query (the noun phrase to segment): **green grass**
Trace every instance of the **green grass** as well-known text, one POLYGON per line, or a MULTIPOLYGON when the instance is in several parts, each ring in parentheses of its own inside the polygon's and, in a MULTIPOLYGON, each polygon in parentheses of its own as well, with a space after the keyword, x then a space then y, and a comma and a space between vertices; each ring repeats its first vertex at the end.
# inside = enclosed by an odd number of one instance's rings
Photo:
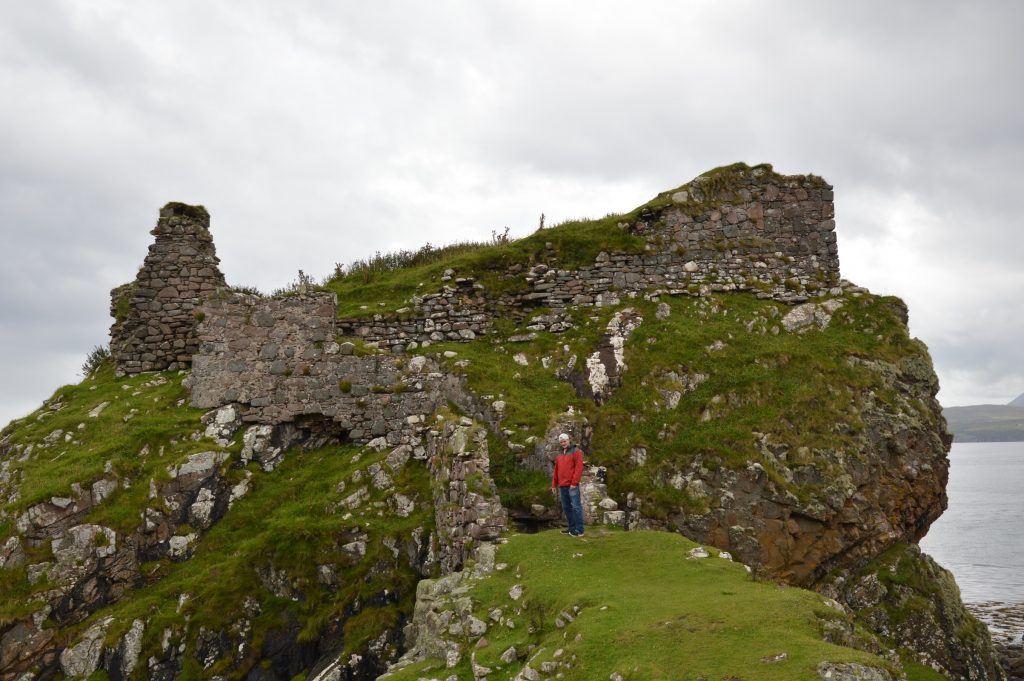
MULTIPOLYGON (((496 560, 509 566, 480 581, 471 591, 475 615, 486 622, 488 612, 497 606, 516 623, 514 630, 496 624, 484 635, 490 644, 477 650, 476 661, 495 670, 489 677, 495 681, 512 678, 522 667, 524 660, 506 666, 498 658, 510 645, 525 653, 532 644, 529 662, 536 669, 562 648, 561 660, 577 658, 572 669, 560 668, 566 680, 606 679, 615 671, 627 679, 659 680, 716 679, 818 679, 815 669, 820 661, 854 662, 892 669, 892 664, 864 652, 825 643, 819 636, 818 613, 825 617, 840 616, 812 592, 753 581, 741 565, 716 558, 687 560, 687 552, 696 545, 673 533, 597 531, 578 541, 555 532, 513 536, 498 552, 496 560), (562 630, 553 622, 561 611, 571 612, 575 605, 581 609, 576 619, 562 630), (518 604, 509 599, 508 590, 516 583, 524 586, 524 596, 518 604), (779 662, 761 661, 781 653, 787 656, 779 662)), ((445 670, 439 661, 428 661, 388 677, 396 681, 414 680, 430 668, 435 676, 455 673, 460 680, 473 678, 466 659, 453 670, 445 670)))
MULTIPOLYGON (((31 585, 28 580, 25 566, 10 568, 0 570, 0 629, 4 629, 15 621, 27 617, 38 610, 44 605, 45 601, 39 593, 39 585, 31 585)), ((7 533, 0 536, 5 538, 11 534, 7 533)))
MULTIPOLYGON (((757 460, 772 476, 778 463, 764 458, 753 433, 765 434, 794 454, 804 446, 812 457, 815 451, 849 449, 862 425, 856 410, 868 392, 881 386, 879 376, 864 367, 850 366, 848 356, 862 356, 894 361, 919 351, 882 299, 848 299, 825 331, 770 334, 788 308, 744 293, 700 299, 668 299, 672 312, 668 320, 656 321, 652 303, 638 305, 646 319, 627 345, 626 361, 632 378, 594 415, 594 459, 624 474, 610 476, 613 491, 649 494, 652 471, 677 468, 698 456, 734 468, 757 460), (700 373, 710 377, 693 391, 682 396, 676 409, 666 412, 659 388, 675 388, 659 378, 671 370, 680 375, 700 373), (628 474, 628 452, 637 445, 648 450, 648 466, 628 474), (764 335, 745 330, 752 321, 770 331, 764 335), (728 346, 716 352, 706 349, 719 340, 728 346)), ((799 496, 809 491, 792 488, 799 496)), ((827 456, 818 463, 828 466, 827 456)))
POLYGON ((908 655, 904 655, 900 658, 907 676, 907 681, 948 681, 947 677, 932 669, 915 661, 908 655))
MULTIPOLYGON (((660 193, 649 201, 624 214, 610 214, 602 218, 571 220, 512 241, 494 237, 491 242, 454 244, 440 248, 426 246, 418 250, 382 255, 352 264, 348 272, 340 271, 323 285, 338 294, 338 317, 358 318, 380 313, 390 314, 411 305, 413 296, 440 291, 447 282, 441 281, 444 270, 453 269, 457 277, 473 276, 484 285, 492 299, 498 294, 527 289, 522 270, 534 264, 549 262, 558 268, 573 269, 592 264, 599 252, 640 253, 648 244, 647 238, 632 231, 639 221, 658 226, 667 209, 678 209, 694 217, 705 215, 724 205, 742 202, 738 189, 747 182, 753 172, 767 173, 781 180, 768 163, 751 167, 745 163, 735 163, 710 170, 685 185, 660 193), (681 204, 673 201, 673 194, 690 187, 689 199, 681 204), (516 264, 524 268, 517 274, 509 274, 507 270, 516 264)), ((811 184, 826 185, 821 178, 809 176, 811 184)), ((720 249, 739 245, 723 241, 720 249)))
POLYGON ((444 361, 448 370, 465 375, 469 387, 478 394, 507 402, 502 428, 514 432, 509 438, 493 433, 489 440, 493 475, 506 505, 545 504, 545 476, 521 470, 521 455, 510 451, 505 440, 523 444, 529 436, 540 438, 568 407, 594 427, 589 461, 609 467, 609 490, 621 503, 629 491, 643 497, 645 514, 661 519, 681 509, 696 510, 714 500, 696 500, 662 482, 700 456, 707 466, 743 467, 753 460, 762 464, 778 485, 805 499, 816 491, 788 483, 782 467, 815 462, 824 472, 832 469, 833 452, 844 451, 847 456, 861 456, 857 439, 864 426, 859 414, 868 402, 878 401, 888 410, 934 419, 922 404, 906 404, 886 386, 878 373, 848 361, 851 356, 897 363, 907 358, 928 358, 924 346, 910 338, 895 309, 895 299, 870 296, 846 299, 826 330, 771 334, 790 307, 740 292, 698 298, 666 298, 671 314, 665 321, 656 319, 656 303, 633 299, 614 308, 578 310, 574 317, 574 328, 563 334, 541 333, 530 343, 505 343, 502 338, 518 331, 507 324, 498 325, 496 336, 462 344, 432 345, 426 352, 455 351, 458 355, 444 361), (626 343, 627 370, 624 384, 601 406, 577 397, 572 387, 554 372, 575 355, 577 368, 594 349, 612 313, 629 305, 640 312, 645 320, 626 343), (682 390, 679 382, 667 377, 670 371, 681 377, 704 373, 708 378, 670 410, 659 390, 682 390), (764 456, 755 432, 788 450, 785 462, 764 456), (629 463, 629 452, 639 446, 648 451, 648 465, 637 469, 629 463), (707 350, 717 340, 727 344, 721 351, 707 350), (519 352, 527 357, 527 367, 512 359, 519 352))
POLYGON ((506 274, 509 267, 516 264, 528 266, 538 262, 546 262, 550 244, 558 267, 570 269, 591 264, 601 251, 640 252, 644 247, 644 240, 618 225, 634 222, 642 207, 624 215, 610 215, 600 219, 570 221, 554 227, 538 231, 524 238, 503 243, 468 245, 459 249, 446 258, 385 271, 362 271, 336 277, 325 283, 324 287, 338 294, 338 318, 365 317, 379 312, 390 313, 410 305, 411 296, 439 291, 447 282, 441 281, 445 269, 454 269, 457 277, 473 276, 485 286, 490 295, 525 289, 526 284, 522 274, 511 276, 506 274))
POLYGON ((210 440, 190 438, 205 429, 199 420, 204 411, 188 407, 188 394, 181 384, 185 373, 168 372, 117 379, 111 362, 106 362, 100 369, 77 385, 69 385, 58 389, 42 408, 25 418, 12 422, 3 431, 11 445, 33 445, 33 452, 25 461, 13 460, 12 469, 21 480, 19 500, 2 510, 15 517, 29 506, 54 497, 74 497, 71 486, 75 482, 86 488, 101 478, 116 478, 119 482, 117 491, 96 508, 91 517, 93 522, 108 525, 120 533, 133 531, 137 525, 139 514, 147 502, 149 479, 154 478, 159 482, 168 478, 167 465, 182 461, 191 453, 219 448, 210 440), (59 429, 64 432, 53 444, 43 447, 46 438, 59 429), (103 402, 110 403, 95 419, 87 414, 103 402), (51 410, 54 405, 63 405, 59 410, 51 410), (69 433, 72 441, 64 440, 69 433))
MULTIPOLYGON (((416 500, 416 509, 407 519, 394 516, 386 504, 389 493, 377 492, 350 517, 335 509, 336 502, 368 482, 353 483, 351 474, 386 456, 345 446, 308 452, 292 451, 271 475, 250 464, 252 492, 237 502, 226 516, 199 540, 194 557, 183 563, 160 561, 140 566, 146 585, 117 604, 100 610, 80 625, 61 631, 68 641, 99 617, 115 616, 107 638, 112 644, 138 617, 147 622, 144 657, 157 653, 163 629, 188 630, 189 664, 194 667, 192 649, 199 626, 225 631, 245 616, 244 598, 251 593, 259 601, 262 614, 253 620, 254 656, 241 666, 249 669, 257 660, 263 635, 290 620, 301 623, 300 640, 315 640, 329 626, 342 626, 348 652, 358 652, 373 638, 411 612, 417 577, 403 556, 396 560, 383 539, 405 540, 417 526, 429 532, 434 524, 428 472, 421 462, 409 461, 395 478, 395 489, 416 500), (273 596, 261 585, 257 569, 271 566, 286 573, 303 597, 298 601, 273 596), (339 586, 330 590, 318 582, 316 571, 318 564, 336 564, 339 586), (367 535, 367 555, 358 560, 340 548, 360 534, 367 535), (355 602, 380 601, 349 618, 355 602), (189 596, 179 612, 178 600, 182 593, 189 596), (348 481, 343 492, 335 487, 343 480, 348 481)), ((2 509, 0 539, 14 534, 13 519, 30 505, 57 496, 72 496, 72 484, 88 485, 102 478, 118 478, 118 491, 91 510, 83 521, 105 525, 124 535, 137 531, 141 511, 149 504, 149 480, 167 480, 167 467, 198 451, 221 449, 202 436, 201 411, 188 407, 183 373, 169 372, 116 379, 109 363, 78 385, 61 387, 43 408, 3 429, 9 445, 33 445, 33 453, 23 461, 13 456, 11 468, 22 496, 2 509), (57 429, 73 434, 70 443, 61 436, 45 449, 39 445, 57 429), (103 401, 110 403, 95 419, 87 414, 103 401)), ((47 583, 29 584, 24 567, 0 571, 0 626, 25 617, 40 608, 47 583)), ((34 548, 25 546, 31 563, 49 559, 49 544, 34 548)), ((215 670, 186 669, 187 675, 203 676, 219 671, 237 678, 241 672, 228 670, 226 661, 215 670)), ((247 471, 236 468, 228 471, 229 483, 238 482, 247 471)), ((237 455, 239 442, 227 450, 237 455)))
POLYGON ((397 560, 382 541, 386 538, 405 540, 416 527, 431 531, 433 520, 428 473, 422 462, 409 461, 395 478, 395 489, 376 493, 347 519, 336 503, 368 482, 352 483, 352 473, 384 458, 387 454, 365 454, 352 447, 330 447, 308 452, 292 451, 272 474, 263 474, 253 463, 252 491, 233 506, 230 512, 201 539, 191 560, 179 563, 160 561, 142 565, 142 574, 153 583, 132 593, 130 598, 99 611, 71 632, 80 631, 99 618, 111 615, 116 619, 106 637, 112 645, 137 617, 146 621, 143 658, 159 654, 159 640, 164 630, 188 631, 186 659, 193 659, 195 636, 201 626, 214 631, 227 630, 246 617, 245 598, 254 597, 263 613, 253 618, 252 654, 233 670, 231 654, 210 670, 192 670, 204 678, 219 672, 238 679, 258 662, 262 641, 269 630, 294 620, 302 625, 299 640, 316 640, 328 626, 343 623, 346 652, 360 652, 370 640, 411 612, 417 576, 402 557, 397 560), (285 573, 296 598, 274 596, 263 586, 258 571, 270 567, 285 573), (386 507, 386 499, 397 490, 416 500, 416 510, 407 518, 398 518, 386 507), (331 590, 318 582, 317 565, 336 565, 339 587, 331 590), (361 559, 348 554, 340 547, 365 533, 367 552, 361 559), (356 602, 383 601, 378 606, 364 605, 359 615, 348 617, 356 602), (184 605, 179 608, 181 594, 188 594, 184 605), (341 481, 347 481, 344 491, 336 490, 341 481))
MULTIPOLYGON (((19 496, 0 508, 0 541, 14 534, 13 521, 31 505, 57 497, 78 498, 71 485, 78 483, 84 490, 100 479, 117 479, 118 486, 111 496, 92 508, 84 521, 111 527, 122 537, 138 529, 140 514, 148 504, 149 480, 160 483, 168 478, 167 466, 181 462, 191 453, 219 448, 211 441, 197 436, 204 430, 200 420, 203 411, 187 407, 187 392, 181 385, 184 373, 168 372, 115 379, 112 363, 108 361, 79 384, 60 387, 41 409, 4 427, 3 436, 9 446, 33 447, 28 457, 21 448, 10 460, 10 472, 19 496), (95 417, 89 417, 89 412, 105 401, 109 405, 95 417), (57 430, 64 432, 47 446, 44 440, 57 430)), ((0 623, 9 623, 40 608, 47 583, 28 584, 24 568, 0 571, 0 623)), ((22 541, 30 564, 50 559, 49 542, 35 548, 22 541)))
MULTIPOLYGON (((539 358, 547 356, 563 362, 574 353, 580 361, 596 342, 600 332, 599 325, 586 319, 577 333, 565 335, 539 334, 537 340, 529 344, 501 343, 485 338, 466 344, 453 343, 433 346, 425 350, 440 353, 448 349, 457 353, 455 357, 443 360, 448 371, 466 376, 468 385, 477 395, 491 396, 488 402, 499 399, 506 401, 507 406, 502 426, 515 431, 512 441, 522 445, 529 436, 541 438, 556 419, 570 406, 583 415, 593 402, 577 397, 571 386, 557 377, 552 368, 544 369, 539 358), (529 366, 518 365, 512 357, 522 351, 530 356, 529 366), (567 343, 570 351, 563 350, 567 343)), ((488 440, 492 474, 506 504, 523 505, 549 502, 547 475, 521 469, 521 459, 532 447, 522 454, 511 452, 504 437, 490 432, 488 440)))

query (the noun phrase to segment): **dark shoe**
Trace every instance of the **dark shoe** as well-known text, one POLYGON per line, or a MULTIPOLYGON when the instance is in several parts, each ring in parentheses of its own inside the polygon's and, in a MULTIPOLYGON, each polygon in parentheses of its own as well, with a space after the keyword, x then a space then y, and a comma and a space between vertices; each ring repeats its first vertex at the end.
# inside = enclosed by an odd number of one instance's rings
POLYGON ((570 530, 566 529, 563 529, 559 531, 561 532, 559 533, 572 536, 574 536, 574 535, 570 530))
POLYGON ((574 533, 570 532, 569 535, 575 537, 583 537, 584 535, 584 533, 582 532, 578 533, 574 533))

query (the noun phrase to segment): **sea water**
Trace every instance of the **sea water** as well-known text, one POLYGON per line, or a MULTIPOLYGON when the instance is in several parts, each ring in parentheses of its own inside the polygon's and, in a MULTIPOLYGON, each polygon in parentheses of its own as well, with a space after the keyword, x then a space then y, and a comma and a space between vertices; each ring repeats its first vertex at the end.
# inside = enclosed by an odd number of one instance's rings
POLYGON ((963 601, 993 629, 993 634, 1016 632, 1014 636, 1020 637, 1020 625, 1024 617, 1024 442, 1002 443, 954 443, 950 455, 950 471, 947 491, 949 502, 947 510, 932 526, 920 543, 921 549, 953 573, 960 588, 963 601))

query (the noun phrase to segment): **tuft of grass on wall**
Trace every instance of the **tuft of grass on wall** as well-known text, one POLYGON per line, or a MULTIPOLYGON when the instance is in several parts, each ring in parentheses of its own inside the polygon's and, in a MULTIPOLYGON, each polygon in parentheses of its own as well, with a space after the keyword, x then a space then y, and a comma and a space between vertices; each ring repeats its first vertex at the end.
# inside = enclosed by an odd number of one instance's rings
POLYGON ((575 220, 542 230, 517 240, 494 239, 491 243, 461 244, 427 251, 420 258, 417 251, 408 257, 378 255, 376 259, 347 273, 340 271, 324 284, 325 288, 338 294, 338 318, 357 318, 379 313, 391 313, 410 305, 413 296, 440 291, 446 283, 442 278, 445 271, 452 268, 458 276, 473 276, 493 295, 527 288, 523 273, 508 275, 508 269, 514 265, 525 267, 551 259, 551 265, 571 270, 591 263, 601 251, 641 252, 645 244, 643 238, 633 234, 624 226, 635 220, 641 207, 625 215, 611 215, 595 220, 575 220))

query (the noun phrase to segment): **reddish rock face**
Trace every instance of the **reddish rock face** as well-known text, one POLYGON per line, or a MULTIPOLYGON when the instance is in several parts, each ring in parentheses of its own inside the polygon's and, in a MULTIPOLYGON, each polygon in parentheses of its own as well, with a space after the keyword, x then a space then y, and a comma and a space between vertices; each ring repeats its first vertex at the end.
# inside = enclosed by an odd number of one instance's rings
MULTIPOLYGON (((717 506, 706 512, 674 516, 670 523, 689 538, 727 550, 746 563, 756 565, 794 585, 812 586, 833 568, 848 566, 877 555, 897 542, 912 543, 920 539, 947 506, 948 452, 951 443, 936 399, 937 380, 923 351, 896 364, 850 358, 877 373, 898 398, 897 407, 867 395, 861 396, 860 415, 865 424, 855 447, 817 453, 814 463, 789 467, 793 482, 810 491, 809 498, 799 499, 775 483, 762 465, 756 462, 736 471, 699 458, 681 475, 706 496, 718 500, 717 506), (922 411, 913 405, 926 405, 922 411)), ((764 441, 764 451, 772 456, 773 443, 764 441)))

